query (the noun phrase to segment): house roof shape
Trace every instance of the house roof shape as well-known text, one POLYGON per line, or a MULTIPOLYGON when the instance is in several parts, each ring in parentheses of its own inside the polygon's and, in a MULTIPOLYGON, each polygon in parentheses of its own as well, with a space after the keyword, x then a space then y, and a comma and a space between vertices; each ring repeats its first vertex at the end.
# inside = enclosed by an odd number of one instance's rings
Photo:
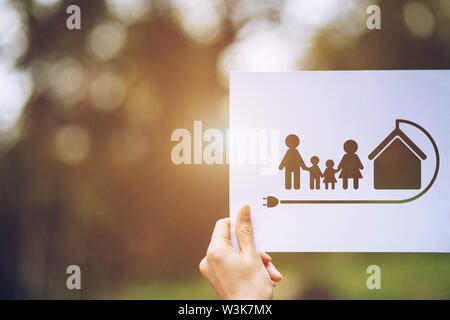
POLYGON ((427 157, 407 136, 402 130, 397 127, 369 154, 368 158, 371 160, 375 158, 381 151, 397 137, 400 137, 403 141, 405 143, 424 161, 427 157))

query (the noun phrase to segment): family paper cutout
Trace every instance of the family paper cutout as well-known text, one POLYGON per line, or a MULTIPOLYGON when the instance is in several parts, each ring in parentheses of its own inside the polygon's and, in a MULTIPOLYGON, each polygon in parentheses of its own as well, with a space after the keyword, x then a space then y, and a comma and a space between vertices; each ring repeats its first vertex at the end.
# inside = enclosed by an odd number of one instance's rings
POLYGON ((313 156, 310 160, 312 165, 310 167, 306 166, 297 148, 300 141, 296 135, 290 133, 285 141, 287 147, 289 148, 280 164, 279 169, 285 171, 285 189, 291 189, 292 185, 292 180, 294 180, 294 189, 300 189, 300 170, 303 169, 309 171, 310 177, 310 189, 320 190, 321 177, 325 185, 325 189, 328 189, 328 184, 331 183, 331 189, 335 190, 335 184, 337 181, 335 177, 336 173, 340 172, 339 178, 342 178, 343 189, 348 189, 348 179, 353 179, 353 189, 359 189, 359 180, 363 177, 360 171, 364 168, 356 152, 358 148, 358 144, 353 140, 347 140, 343 146, 345 153, 340 162, 337 169, 333 169, 334 161, 330 159, 326 161, 326 168, 323 173, 318 165, 320 160, 317 156, 313 156))
MULTIPOLYGON (((405 203, 415 200, 427 192, 432 186, 438 175, 440 161, 438 148, 432 136, 420 125, 408 120, 397 119, 394 130, 368 155, 368 159, 374 161, 374 174, 373 189, 380 190, 421 189, 421 161, 426 160, 427 156, 400 128, 400 123, 411 125, 422 131, 428 137, 434 148, 436 159, 435 171, 429 184, 418 194, 407 199, 393 200, 279 200, 273 196, 264 197, 264 206, 273 207, 279 204, 316 204, 332 203, 336 204, 365 203, 405 203)), ((349 180, 352 180, 353 189, 357 190, 359 186, 359 180, 363 178, 361 171, 364 167, 357 153, 358 145, 355 140, 348 140, 344 142, 343 147, 345 153, 335 170, 333 159, 328 159, 325 163, 325 168, 323 172, 320 167, 320 159, 316 156, 312 156, 310 160, 311 166, 307 166, 303 160, 298 149, 300 141, 298 136, 291 134, 286 137, 285 143, 288 148, 280 164, 279 169, 284 170, 285 178, 284 188, 288 190, 292 189, 292 182, 296 190, 301 189, 300 178, 301 169, 308 171, 310 176, 310 190, 319 190, 322 182, 327 191, 331 185, 331 190, 335 190, 337 180, 335 175, 339 172, 339 177, 342 181, 342 188, 347 191, 349 180)))

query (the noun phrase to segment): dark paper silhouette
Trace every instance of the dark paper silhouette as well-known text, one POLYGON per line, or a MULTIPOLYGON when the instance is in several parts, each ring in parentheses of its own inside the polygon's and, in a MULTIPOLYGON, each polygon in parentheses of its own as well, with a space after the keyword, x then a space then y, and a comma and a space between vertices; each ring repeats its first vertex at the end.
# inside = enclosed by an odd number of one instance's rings
POLYGON ((353 185, 354 189, 359 189, 359 180, 362 176, 360 170, 364 168, 357 154, 355 154, 358 148, 358 144, 353 140, 347 140, 344 144, 343 148, 346 153, 341 160, 338 166, 338 170, 342 170, 338 178, 342 178, 343 184, 343 189, 348 189, 348 179, 353 179, 353 185))
MULTIPOLYGON (((270 208, 276 207, 280 204, 290 205, 295 204, 402 204, 411 202, 421 197, 428 192, 436 180, 439 172, 440 164, 440 157, 438 147, 435 141, 429 132, 417 123, 403 119, 396 119, 396 129, 376 147, 369 156, 370 161, 374 159, 374 185, 375 189, 423 189, 418 193, 405 198, 393 199, 283 199, 270 195, 263 197, 263 206, 270 208), (420 159, 424 160, 428 158, 399 128, 400 123, 409 125, 414 127, 421 131, 429 140, 433 147, 436 162, 434 172, 432 177, 428 184, 423 188, 421 188, 421 163, 420 159)), ((343 180, 344 187, 348 189, 348 179, 353 179, 355 189, 359 187, 359 179, 362 178, 360 171, 364 167, 356 153, 358 146, 356 142, 352 140, 347 140, 344 145, 344 149, 346 153, 339 164, 338 169, 333 169, 334 163, 331 159, 326 161, 326 168, 323 174, 326 190, 330 182, 333 188, 336 182, 335 173, 342 171, 340 176, 343 180)))
POLYGON ((369 156, 370 160, 374 159, 374 189, 421 189, 421 159, 425 160, 426 156, 406 135, 404 132, 400 130, 397 123, 396 129, 387 136, 383 141, 369 156))
POLYGON ((306 169, 306 166, 299 152, 296 148, 299 144, 300 141, 297 135, 291 134, 286 137, 285 142, 286 146, 289 148, 281 162, 279 166, 279 170, 285 170, 285 189, 291 189, 292 185, 292 178, 294 181, 294 189, 300 189, 300 168, 306 169))
POLYGON ((324 171, 323 175, 324 179, 323 181, 325 185, 325 189, 329 189, 328 188, 329 183, 331 183, 331 189, 335 190, 335 184, 337 181, 335 177, 335 173, 336 173, 340 170, 334 169, 334 161, 330 159, 326 161, 326 168, 324 171))
POLYGON ((310 160, 312 164, 312 166, 307 168, 310 174, 310 189, 320 189, 320 178, 323 177, 322 173, 318 165, 319 161, 319 159, 317 156, 313 156, 310 160))

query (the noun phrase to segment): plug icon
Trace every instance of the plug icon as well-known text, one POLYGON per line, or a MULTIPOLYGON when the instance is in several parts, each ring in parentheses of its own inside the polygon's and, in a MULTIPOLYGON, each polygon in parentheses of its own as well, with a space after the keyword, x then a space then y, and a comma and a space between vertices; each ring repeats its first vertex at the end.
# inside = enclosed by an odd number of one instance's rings
POLYGON ((264 201, 263 206, 268 206, 266 207, 270 208, 274 207, 278 205, 279 201, 276 197, 272 196, 268 196, 263 198, 264 201))

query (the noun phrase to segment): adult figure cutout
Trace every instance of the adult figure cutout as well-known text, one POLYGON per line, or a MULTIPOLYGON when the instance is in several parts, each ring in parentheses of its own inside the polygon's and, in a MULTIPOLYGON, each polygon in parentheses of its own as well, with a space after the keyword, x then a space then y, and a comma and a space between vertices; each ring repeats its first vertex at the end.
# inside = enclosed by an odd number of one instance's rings
POLYGON ((357 143, 353 140, 347 140, 344 144, 343 148, 346 153, 341 160, 338 166, 338 170, 342 170, 338 178, 342 178, 343 184, 343 189, 348 189, 348 178, 353 179, 353 185, 354 189, 359 189, 359 180, 362 176, 360 170, 364 168, 358 156, 355 152, 357 151, 358 147, 357 143))
POLYGON ((299 144, 300 141, 297 135, 291 134, 286 137, 285 142, 286 146, 289 148, 281 162, 279 166, 279 170, 285 169, 285 189, 292 189, 292 178, 294 181, 294 189, 300 189, 300 169, 302 168, 306 170, 306 166, 299 152, 296 148, 299 144))

